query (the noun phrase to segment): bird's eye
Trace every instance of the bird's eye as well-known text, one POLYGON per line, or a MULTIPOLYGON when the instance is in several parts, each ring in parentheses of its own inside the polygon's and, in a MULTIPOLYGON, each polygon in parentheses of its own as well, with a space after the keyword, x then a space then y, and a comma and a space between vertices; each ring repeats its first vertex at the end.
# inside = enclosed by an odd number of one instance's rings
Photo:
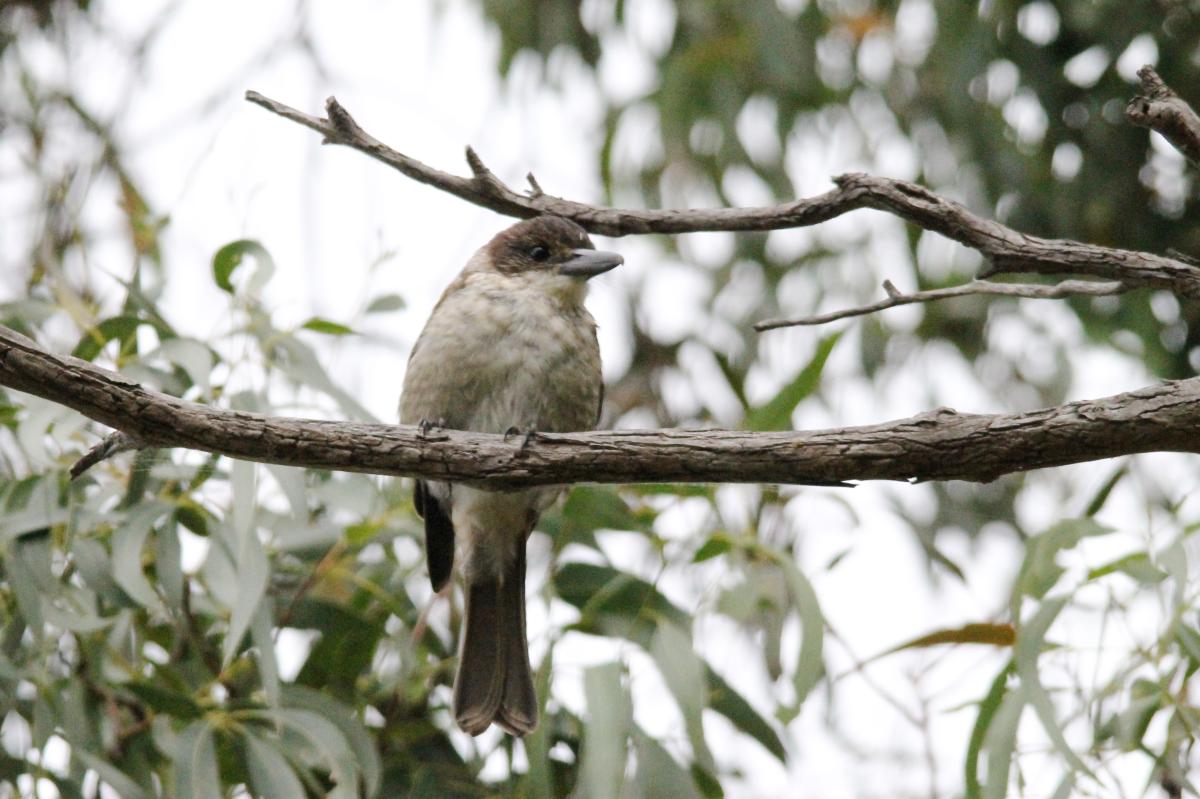
POLYGON ((530 255, 535 261, 542 262, 546 261, 550 256, 550 252, 545 246, 537 245, 532 248, 529 252, 530 255))

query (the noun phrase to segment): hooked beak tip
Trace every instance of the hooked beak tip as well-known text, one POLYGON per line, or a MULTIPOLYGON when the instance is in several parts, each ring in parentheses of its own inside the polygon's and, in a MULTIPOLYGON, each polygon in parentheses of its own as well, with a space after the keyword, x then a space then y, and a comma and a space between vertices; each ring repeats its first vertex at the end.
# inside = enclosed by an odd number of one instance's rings
POLYGON ((579 249, 572 252, 572 258, 562 263, 558 270, 560 274, 587 279, 611 270, 624 262, 623 256, 617 253, 585 249, 579 249))

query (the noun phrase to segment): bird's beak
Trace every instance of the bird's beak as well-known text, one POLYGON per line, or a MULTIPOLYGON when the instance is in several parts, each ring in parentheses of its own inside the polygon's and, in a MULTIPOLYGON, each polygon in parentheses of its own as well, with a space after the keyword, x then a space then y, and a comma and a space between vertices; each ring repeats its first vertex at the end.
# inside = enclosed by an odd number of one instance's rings
POLYGON ((577 249, 572 252, 572 257, 558 266, 558 270, 560 274, 587 279, 608 271, 623 263, 623 257, 616 253, 586 249, 577 249))

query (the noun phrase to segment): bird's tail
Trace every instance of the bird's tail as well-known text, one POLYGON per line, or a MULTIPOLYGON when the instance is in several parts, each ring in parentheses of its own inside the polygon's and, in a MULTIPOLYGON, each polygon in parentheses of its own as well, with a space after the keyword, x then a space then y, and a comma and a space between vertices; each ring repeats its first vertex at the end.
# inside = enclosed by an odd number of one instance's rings
POLYGON ((532 731, 538 724, 538 707, 528 654, 525 620, 525 548, 522 541, 512 568, 499 579, 483 579, 468 583, 459 664, 454 686, 453 699, 454 712, 458 725, 471 735, 479 735, 493 722, 514 736, 522 736, 532 731))

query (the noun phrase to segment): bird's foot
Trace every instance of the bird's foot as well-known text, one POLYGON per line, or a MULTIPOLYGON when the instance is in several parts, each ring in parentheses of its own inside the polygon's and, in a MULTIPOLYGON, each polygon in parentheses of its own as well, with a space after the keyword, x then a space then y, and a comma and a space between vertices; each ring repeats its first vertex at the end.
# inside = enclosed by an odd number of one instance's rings
POLYGON ((445 427, 445 419, 440 419, 433 421, 423 418, 417 425, 419 438, 431 440, 446 440, 449 436, 443 432, 430 435, 434 431, 443 431, 445 427))
POLYGON ((527 448, 531 441, 537 437, 537 429, 532 427, 526 430, 523 430, 515 425, 507 429, 504 433, 504 440, 507 442, 511 436, 520 436, 521 440, 518 449, 518 454, 523 453, 527 448))

